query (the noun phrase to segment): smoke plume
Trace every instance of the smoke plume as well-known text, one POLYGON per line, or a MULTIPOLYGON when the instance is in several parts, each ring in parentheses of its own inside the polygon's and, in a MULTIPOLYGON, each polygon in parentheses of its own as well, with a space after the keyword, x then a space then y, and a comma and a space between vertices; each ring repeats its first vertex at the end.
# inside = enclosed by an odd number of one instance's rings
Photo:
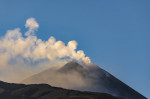
POLYGON ((71 41, 69 41, 68 44, 63 43, 65 42, 60 41, 56 41, 56 39, 55 38, 51 36, 47 41, 44 41, 40 39, 35 36, 35 32, 39 29, 39 25, 34 18, 30 18, 26 20, 26 22, 25 27, 29 29, 26 33, 25 31, 25 36, 22 35, 24 34, 20 32, 20 28, 12 29, 14 30, 9 30, 7 31, 5 36, 0 38, 0 80, 4 80, 8 81, 15 82, 19 81, 28 76, 32 74, 34 74, 42 70, 49 68, 49 66, 60 65, 64 64, 69 60, 74 60, 87 64, 91 63, 91 62, 90 58, 85 55, 84 51, 80 50, 77 50, 77 46, 78 44, 75 40, 71 41))

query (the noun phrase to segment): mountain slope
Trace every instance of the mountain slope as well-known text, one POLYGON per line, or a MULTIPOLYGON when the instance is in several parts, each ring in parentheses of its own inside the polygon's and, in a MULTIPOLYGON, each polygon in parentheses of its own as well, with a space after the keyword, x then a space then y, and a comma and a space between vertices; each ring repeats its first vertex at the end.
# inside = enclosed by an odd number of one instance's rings
POLYGON ((106 93, 116 96, 122 97, 128 99, 146 99, 146 98, 128 86, 110 74, 104 70, 93 64, 94 65, 88 66, 83 66, 75 62, 72 61, 66 64, 62 67, 58 69, 52 68, 35 75, 34 75, 23 81, 25 83, 29 84, 42 83, 46 83, 54 86, 61 87, 65 88, 78 90, 87 91, 99 92, 106 93))
POLYGON ((29 85, 17 84, 13 84, 7 83, 0 81, 0 99, 122 99, 120 98, 119 98, 112 96, 108 94, 102 93, 85 92, 76 91, 72 90, 68 90, 60 88, 49 86, 51 85, 43 84, 35 84, 29 85))

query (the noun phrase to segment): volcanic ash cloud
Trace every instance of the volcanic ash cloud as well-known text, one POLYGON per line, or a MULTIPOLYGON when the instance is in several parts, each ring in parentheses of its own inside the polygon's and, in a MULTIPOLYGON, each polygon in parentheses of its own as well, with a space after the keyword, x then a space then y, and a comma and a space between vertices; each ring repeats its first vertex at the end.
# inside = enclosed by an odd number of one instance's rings
POLYGON ((29 31, 25 32, 25 36, 21 35, 24 34, 20 32, 20 28, 17 28, 13 30, 9 30, 7 31, 5 36, 0 38, 0 72, 6 70, 9 68, 10 71, 17 66, 16 70, 15 71, 19 70, 19 68, 26 68, 27 65, 32 71, 31 67, 32 68, 36 66, 32 66, 35 62, 36 64, 37 65, 42 64, 46 64, 43 62, 47 61, 49 62, 61 60, 65 61, 65 59, 70 60, 74 60, 87 64, 91 63, 91 62, 90 58, 86 56, 83 50, 77 50, 77 47, 78 43, 74 40, 68 42, 68 44, 63 43, 65 42, 60 41, 56 41, 56 39, 55 38, 51 36, 47 41, 44 41, 40 39, 35 36, 35 32, 38 30, 39 26, 39 25, 34 18, 30 18, 26 20, 26 22, 25 27, 29 29, 27 30, 29 31))

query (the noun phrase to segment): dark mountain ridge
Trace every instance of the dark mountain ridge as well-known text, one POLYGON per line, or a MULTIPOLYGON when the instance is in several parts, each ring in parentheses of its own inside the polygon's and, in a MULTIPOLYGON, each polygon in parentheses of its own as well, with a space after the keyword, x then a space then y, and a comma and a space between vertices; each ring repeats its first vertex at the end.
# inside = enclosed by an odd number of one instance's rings
POLYGON ((108 94, 104 93, 85 92, 78 91, 72 90, 62 89, 64 88, 53 87, 47 84, 34 84, 28 85, 20 84, 8 83, 0 81, 0 99, 123 99, 121 98, 112 96, 108 94))

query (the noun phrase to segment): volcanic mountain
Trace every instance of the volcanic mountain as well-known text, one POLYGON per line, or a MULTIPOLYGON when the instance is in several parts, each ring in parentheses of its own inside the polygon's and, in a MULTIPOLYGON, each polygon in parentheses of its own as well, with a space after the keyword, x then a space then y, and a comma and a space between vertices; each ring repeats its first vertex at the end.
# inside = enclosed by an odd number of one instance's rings
POLYGON ((78 90, 83 91, 88 91, 105 93, 112 94, 110 95, 121 97, 127 99, 146 99, 146 98, 136 91, 112 75, 106 71, 102 69, 98 66, 93 64, 87 66, 81 65, 73 61, 69 62, 60 68, 51 68, 40 73, 34 75, 24 80, 23 83, 28 84, 37 84, 44 83, 59 87, 70 89, 78 90))

